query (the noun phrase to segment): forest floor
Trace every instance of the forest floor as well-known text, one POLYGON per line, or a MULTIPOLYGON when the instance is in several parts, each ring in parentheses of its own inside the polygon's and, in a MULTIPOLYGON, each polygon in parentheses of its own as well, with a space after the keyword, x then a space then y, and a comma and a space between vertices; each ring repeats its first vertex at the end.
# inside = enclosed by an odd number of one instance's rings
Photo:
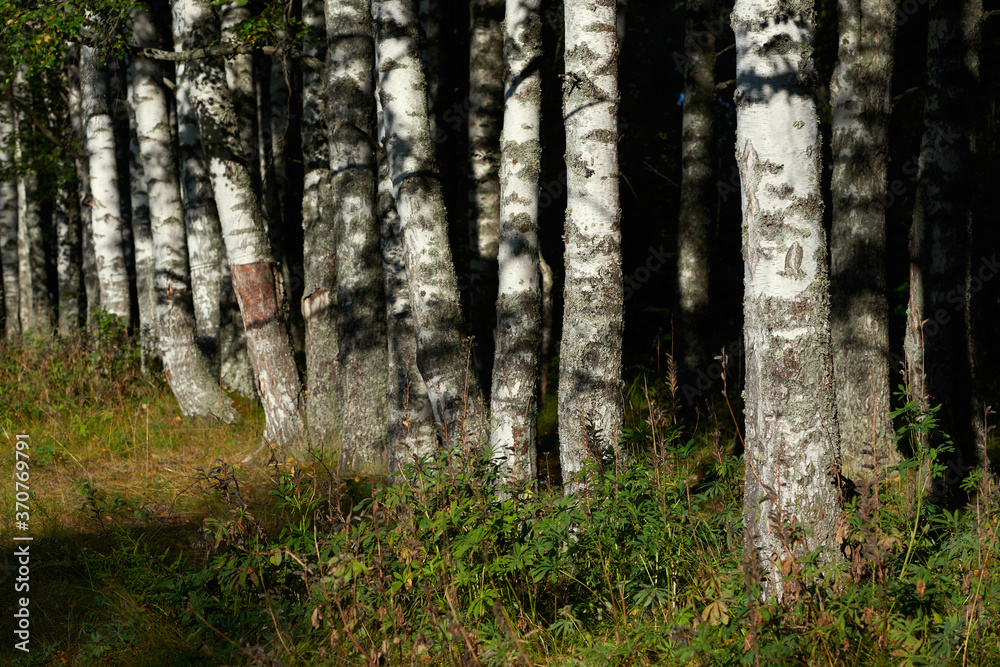
MULTIPOLYGON (((2 605, 0 665, 435 665, 1000 664, 1000 497, 990 476, 969 481, 973 499, 959 510, 920 494, 938 452, 852 494, 842 521, 840 557, 801 555, 790 563, 784 602, 763 602, 742 558, 742 464, 726 397, 714 397, 709 416, 694 435, 675 423, 669 387, 654 379, 633 381, 624 442, 633 456, 601 460, 589 494, 575 502, 553 488, 505 490, 495 468, 473 453, 456 451, 410 471, 400 483, 338 475, 334 464, 240 466, 260 442, 264 414, 253 402, 237 399, 241 422, 232 426, 183 420, 165 382, 140 372, 137 351, 124 341, 106 341, 95 349, 78 342, 0 347, 0 428, 10 452, 0 458, 0 502, 7 510, 0 530, 2 605), (15 650, 18 612, 22 596, 30 600, 29 652, 15 650), (28 472, 26 511, 14 483, 18 472, 28 472), (28 543, 30 573, 25 577, 14 551, 28 543), (25 531, 14 522, 15 509, 29 514, 25 531), (27 459, 16 457, 17 442, 27 442, 27 459)), ((903 410, 896 420, 914 424, 919 417, 903 410)))

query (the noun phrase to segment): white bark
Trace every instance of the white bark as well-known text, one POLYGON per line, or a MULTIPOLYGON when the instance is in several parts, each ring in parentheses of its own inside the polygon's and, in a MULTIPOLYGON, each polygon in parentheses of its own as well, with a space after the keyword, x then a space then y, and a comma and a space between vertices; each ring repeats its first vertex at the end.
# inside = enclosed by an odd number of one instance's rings
MULTIPOLYGON (((7 340, 16 340, 21 334, 19 308, 18 253, 17 243, 18 225, 18 199, 16 181, 12 177, 0 181, 0 268, 2 272, 5 325, 5 336, 7 340)), ((15 128, 12 108, 8 96, 0 96, 0 166, 7 169, 12 165, 14 156, 14 136, 15 128)))
POLYGON ((376 22, 376 69, 380 78, 378 88, 385 121, 386 146, 391 176, 406 245, 408 277, 412 307, 416 323, 418 364, 426 384, 438 424, 450 442, 459 442, 467 435, 476 446, 483 444, 484 428, 478 383, 468 369, 461 339, 462 327, 457 285, 447 231, 447 218, 427 120, 425 90, 413 0, 377 0, 372 3, 376 22))
POLYGON ((502 468, 515 480, 534 480, 538 474, 536 453, 538 360, 541 338, 541 305, 538 236, 538 201, 541 148, 540 136, 541 84, 539 61, 542 55, 540 0, 508 0, 506 4, 505 35, 504 106, 500 186, 500 203, 496 356, 493 369, 491 404, 491 447, 502 468))
MULTIPOLYGON (((191 294, 184 214, 167 101, 158 64, 145 58, 135 58, 131 66, 133 81, 132 101, 143 170, 148 194, 149 214, 155 265, 155 303, 158 337, 166 377, 184 416, 211 416, 227 423, 237 421, 235 407, 218 385, 196 343, 193 306, 191 294)), ((157 44, 152 18, 147 12, 132 10, 134 36, 139 47, 151 47, 157 44)))
MULTIPOLYGON (((95 256, 92 231, 92 198, 90 188, 89 158, 85 150, 77 151, 74 159, 78 190, 78 197, 81 225, 83 282, 86 301, 86 324, 88 329, 92 327, 94 322, 94 314, 100 307, 100 289, 95 256)), ((82 64, 80 58, 80 46, 73 47, 75 64, 70 71, 68 93, 69 113, 73 134, 81 146, 85 143, 85 129, 81 85, 82 64)))
MULTIPOLYGON (((190 97, 191 82, 185 64, 178 64, 176 93, 180 173, 188 240, 188 249, 198 345, 211 361, 223 387, 245 398, 256 399, 258 395, 253 370, 247 354, 244 324, 232 286, 230 266, 225 251, 218 211, 198 128, 196 113, 190 97)), ((257 150, 257 110, 253 76, 253 58, 249 54, 226 59, 226 79, 232 92, 237 114, 241 151, 255 184, 259 187, 259 156, 257 150)), ((220 7, 223 40, 235 40, 235 25, 250 16, 249 9, 231 2, 220 7)), ((183 47, 178 39, 174 49, 182 51, 183 47)))
MULTIPOLYGON (((76 191, 75 164, 62 164, 55 190, 53 217, 56 239, 56 261, 58 305, 58 330, 61 336, 74 336, 81 328, 83 311, 81 271, 82 267, 81 230, 79 204, 76 191)), ((64 105, 50 105, 49 118, 53 126, 65 128, 71 113, 64 105)), ((60 74, 60 84, 65 90, 69 89, 68 73, 74 66, 76 55, 72 49, 67 49, 64 59, 64 69, 60 74)), ((63 157, 69 157, 69 151, 63 151, 63 157)))
POLYGON ((221 228, 198 132, 196 115, 190 100, 190 82, 181 63, 177 68, 175 93, 178 125, 178 156, 187 240, 190 275, 198 344, 215 369, 219 369, 223 256, 221 228))
POLYGON ((746 352, 745 419, 746 466, 744 512, 747 563, 763 572, 769 582, 768 595, 784 596, 796 578, 782 579, 782 567, 796 569, 795 559, 818 547, 833 548, 839 504, 836 482, 837 427, 834 416, 829 334, 828 276, 820 183, 820 138, 812 84, 812 47, 814 18, 812 3, 777 0, 738 0, 733 15, 737 54, 737 154, 743 193, 743 252, 745 264, 744 329, 746 352), (793 14, 781 16, 783 6, 793 14))
MULTIPOLYGON (((264 442, 289 451, 292 456, 304 456, 305 430, 301 389, 282 312, 284 290, 272 259, 259 202, 251 187, 251 177, 245 161, 241 159, 235 113, 226 83, 222 63, 214 58, 190 62, 191 96, 196 109, 203 146, 206 153, 227 254, 231 265, 233 282, 246 328, 248 355, 254 368, 266 417, 264 442)), ((219 36, 219 26, 209 4, 206 0, 182 0, 173 4, 175 39, 185 48, 203 47, 219 36)))
POLYGON ((86 146, 89 157, 90 183, 92 202, 92 235, 103 310, 122 319, 126 324, 130 321, 129 280, 124 251, 122 215, 115 150, 115 137, 108 108, 108 87, 106 71, 93 48, 84 46, 81 50, 81 74, 86 146))
POLYGON ((131 218, 134 253, 135 277, 139 317, 139 335, 142 373, 148 373, 152 361, 158 356, 157 323, 155 281, 155 267, 154 246, 150 220, 149 200, 139 144, 133 93, 133 72, 130 70, 128 84, 130 115, 130 152, 129 167, 131 218))
POLYGON ((469 101, 468 133, 470 178, 469 193, 470 282, 468 299, 472 332, 474 337, 473 360, 485 394, 489 393, 494 355, 494 340, 497 315, 492 298, 497 289, 497 262, 500 216, 500 138, 504 103, 503 34, 501 27, 504 10, 504 0, 472 0, 469 5, 470 16, 469 101))
POLYGON ((426 386, 417 365, 417 352, 415 332, 405 265, 405 246, 387 163, 383 159, 380 165, 381 176, 378 186, 377 215, 379 219, 386 305, 389 367, 390 375, 388 429, 388 467, 391 474, 398 473, 404 466, 433 455, 437 446, 436 426, 426 386))
POLYGON ((614 4, 595 0, 570 0, 564 5, 566 42, 563 93, 563 115, 566 132, 567 204, 565 227, 565 298, 560 366, 559 405, 560 458, 565 492, 580 491, 585 481, 580 476, 585 461, 617 448, 623 417, 622 377, 623 291, 622 287, 617 114, 618 103, 616 15, 614 4))
MULTIPOLYGON (((238 129, 241 148, 255 184, 255 188, 259 186, 258 122, 255 83, 254 57, 248 54, 226 58, 225 63, 227 83, 231 91, 238 121, 238 129)), ((223 40, 239 43, 236 27, 239 23, 252 17, 249 4, 239 5, 234 1, 222 4, 219 8, 221 36, 223 40)))
POLYGON ((385 468, 388 400, 388 365, 379 235, 375 216, 376 158, 372 139, 376 133, 374 53, 370 0, 327 2, 328 53, 326 114, 328 119, 329 165, 332 176, 332 201, 328 219, 336 229, 337 339, 339 354, 341 420, 341 462, 349 468, 385 468))

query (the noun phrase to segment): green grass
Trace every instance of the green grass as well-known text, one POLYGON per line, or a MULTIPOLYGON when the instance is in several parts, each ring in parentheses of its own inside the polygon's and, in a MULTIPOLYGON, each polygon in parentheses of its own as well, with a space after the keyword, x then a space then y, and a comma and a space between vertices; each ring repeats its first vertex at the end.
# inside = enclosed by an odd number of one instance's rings
MULTIPOLYGON (((629 456, 604 458, 591 471, 589 492, 579 499, 562 498, 558 489, 509 489, 491 462, 462 449, 410 469, 402 481, 341 477, 322 460, 306 467, 246 468, 235 464, 259 444, 263 417, 250 403, 240 401, 241 425, 192 424, 182 419, 163 381, 142 376, 129 345, 103 355, 75 342, 0 348, 0 426, 12 453, 15 432, 31 433, 31 654, 15 656, 18 665, 216 665, 220 664, 385 665, 877 665, 1000 664, 1000 579, 997 572, 1000 507, 990 478, 971 478, 972 501, 962 510, 948 510, 921 493, 943 450, 926 451, 875 485, 858 488, 842 518, 840 554, 798 556, 785 601, 764 603, 742 552, 742 460, 733 451, 738 439, 724 395, 717 399, 699 431, 691 435, 675 422, 669 382, 633 382, 623 444, 629 456)), ((933 418, 908 405, 896 416, 904 438, 935 428, 933 418)), ((13 484, 0 488, 0 503, 14 507, 13 484)), ((0 471, 11 481, 14 456, 4 456, 0 471)), ((5 520, 1 542, 10 546, 10 521, 5 520)))

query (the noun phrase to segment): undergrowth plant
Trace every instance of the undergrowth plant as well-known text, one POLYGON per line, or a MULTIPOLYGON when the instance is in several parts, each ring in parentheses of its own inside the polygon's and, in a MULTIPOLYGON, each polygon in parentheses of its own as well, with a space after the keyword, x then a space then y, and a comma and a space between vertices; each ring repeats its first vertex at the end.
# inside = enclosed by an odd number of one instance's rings
MULTIPOLYGON (((762 600, 759 579, 743 554, 743 465, 728 405, 719 402, 694 434, 676 420, 676 387, 669 383, 641 388, 617 451, 597 452, 580 495, 563 496, 560 489, 511 483, 491 458, 460 445, 408 466, 392 479, 342 476, 319 460, 309 465, 256 470, 233 466, 239 452, 194 464, 167 504, 106 472, 154 476, 176 446, 161 437, 143 451, 133 443, 107 453, 82 437, 47 460, 39 449, 37 475, 88 473, 72 485, 78 532, 38 540, 40 582, 75 602, 71 616, 50 622, 71 632, 46 637, 27 664, 590 665, 1000 665, 1000 586, 996 577, 1000 513, 989 472, 972 471, 963 480, 965 506, 934 482, 949 474, 950 441, 939 429, 935 412, 906 402, 894 416, 911 458, 845 490, 837 558, 803 553, 789 568, 787 593, 780 602, 762 600)), ((81 377, 94 351, 83 345, 76 352, 33 363, 45 379, 27 378, 12 400, 27 407, 29 391, 46 398, 34 424, 55 429, 49 410, 70 424, 110 398, 118 419, 135 414, 163 422, 165 390, 138 375, 135 364, 114 367, 105 381, 81 377), (61 399, 47 383, 75 384, 78 394, 61 399)), ((30 353, 3 348, 0 372, 10 379, 30 353)))

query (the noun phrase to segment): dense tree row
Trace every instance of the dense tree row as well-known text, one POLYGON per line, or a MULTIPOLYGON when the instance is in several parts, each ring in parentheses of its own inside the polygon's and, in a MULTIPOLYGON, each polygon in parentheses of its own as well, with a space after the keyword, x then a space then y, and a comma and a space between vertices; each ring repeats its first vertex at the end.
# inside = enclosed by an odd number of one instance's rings
POLYGON ((267 419, 259 456, 306 458, 315 450, 336 449, 345 468, 391 472, 442 447, 486 447, 512 480, 535 481, 542 442, 537 417, 548 391, 553 330, 562 337, 558 350, 558 457, 565 491, 586 489, 586 462, 620 450, 626 398, 622 358, 627 322, 638 323, 644 345, 663 305, 672 305, 680 376, 669 389, 694 421, 713 382, 742 368, 746 465, 745 530, 757 564, 781 595, 781 575, 807 548, 833 548, 845 485, 866 483, 905 454, 894 446, 889 397, 897 360, 905 361, 908 397, 927 409, 942 400, 958 478, 987 458, 982 399, 976 393, 974 297, 998 271, 989 251, 978 261, 974 166, 995 136, 982 136, 980 55, 985 14, 980 0, 930 1, 925 9, 883 0, 820 2, 690 0, 681 7, 574 0, 555 6, 541 0, 304 0, 299 5, 152 1, 134 8, 107 1, 58 6, 5 3, 0 108, 0 252, 6 339, 67 335, 115 322, 138 333, 145 369, 160 364, 184 416, 237 420, 229 392, 260 399, 267 419), (683 34, 669 36, 677 78, 676 112, 648 102, 657 21, 683 15, 683 34), (915 100, 923 105, 911 195, 893 179, 891 113, 915 100), (905 277, 888 242, 893 200, 913 197, 905 277), (727 329, 738 279, 743 278, 742 363, 733 364, 727 329), (655 157, 661 115, 675 119, 680 130, 667 143, 678 157, 655 157), (906 325, 895 331, 887 288, 905 282, 906 325), (919 74, 893 72, 903 45, 912 51, 922 26, 919 74), (733 215, 742 215, 742 273, 718 260, 737 246, 733 215), (667 226, 624 225, 619 186, 626 185, 624 218, 651 219, 671 207, 667 226), (677 300, 667 299, 642 285, 673 280, 677 300), (925 77, 923 91, 897 90, 907 76, 925 77))

